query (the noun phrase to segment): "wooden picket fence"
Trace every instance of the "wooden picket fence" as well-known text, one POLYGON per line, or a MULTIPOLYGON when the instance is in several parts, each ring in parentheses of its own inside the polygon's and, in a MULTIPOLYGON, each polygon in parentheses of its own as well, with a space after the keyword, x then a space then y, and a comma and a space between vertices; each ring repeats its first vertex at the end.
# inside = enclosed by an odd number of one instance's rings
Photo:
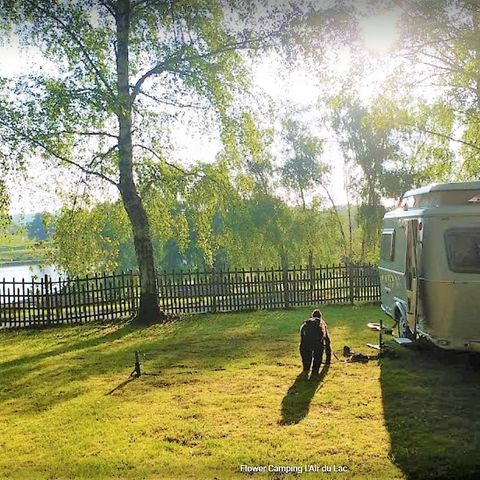
POLYGON ((63 324, 77 324, 95 320, 111 319, 131 315, 136 311, 138 300, 138 276, 132 272, 124 272, 117 274, 87 276, 83 278, 61 278, 54 281, 47 275, 38 279, 0 281, 0 328, 19 327, 48 326, 63 324))
MULTIPOLYGON (((162 272, 157 276, 160 306, 167 314, 203 313, 286 308, 339 303, 376 302, 380 301, 380 287, 377 267, 373 265, 338 264, 329 266, 259 269, 242 269, 217 272, 162 272)), ((88 276, 83 278, 69 278, 52 281, 47 275, 38 280, 0 281, 0 328, 59 325, 83 323, 94 320, 104 320, 135 314, 139 300, 139 279, 137 273, 123 272, 117 274, 88 276)))

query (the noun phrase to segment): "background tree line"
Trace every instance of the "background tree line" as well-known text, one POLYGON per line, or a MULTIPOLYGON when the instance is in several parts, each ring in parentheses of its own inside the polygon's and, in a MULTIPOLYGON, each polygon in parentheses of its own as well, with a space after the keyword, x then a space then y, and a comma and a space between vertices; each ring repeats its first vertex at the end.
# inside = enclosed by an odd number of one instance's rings
MULTIPOLYGON (((280 146, 269 129, 260 130, 252 118, 249 132, 244 139, 245 155, 239 167, 233 167, 221 152, 214 163, 197 165, 194 175, 168 169, 161 171, 146 162, 139 171, 138 184, 150 222, 156 269, 215 269, 320 264, 347 262, 378 262, 381 221, 386 210, 385 201, 390 201, 391 209, 407 189, 433 181, 457 179, 452 161, 444 162, 453 155, 449 142, 442 137, 417 132, 405 126, 406 109, 382 96, 366 106, 348 92, 329 98, 329 109, 325 118, 331 136, 336 139, 346 167, 346 185, 337 185, 332 179, 332 166, 324 147, 325 141, 314 134, 298 114, 293 113, 283 121, 279 130, 280 146), (347 190, 348 203, 339 205, 333 199, 334 189, 347 190)), ((82 207, 66 208, 55 218, 50 260, 76 275, 102 270, 137 268, 128 221, 120 201, 89 204, 82 207)), ((437 104, 424 107, 424 114, 433 124, 436 115, 445 114, 437 104)), ((419 121, 421 113, 414 117, 419 121)))

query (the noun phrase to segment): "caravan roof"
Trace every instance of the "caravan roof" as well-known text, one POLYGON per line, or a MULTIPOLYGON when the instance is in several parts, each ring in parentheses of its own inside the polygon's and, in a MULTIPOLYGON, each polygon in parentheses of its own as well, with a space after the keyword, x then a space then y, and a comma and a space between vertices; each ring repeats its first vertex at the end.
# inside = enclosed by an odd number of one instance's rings
POLYGON ((407 191, 403 196, 403 198, 432 192, 445 191, 455 191, 476 190, 480 190, 480 181, 474 181, 470 182, 446 183, 431 184, 426 186, 414 189, 407 191))
POLYGON ((422 207, 435 207, 447 205, 471 205, 480 203, 480 181, 472 182, 447 183, 439 184, 434 184, 419 188, 410 190, 405 193, 401 201, 400 206, 406 209, 422 207))

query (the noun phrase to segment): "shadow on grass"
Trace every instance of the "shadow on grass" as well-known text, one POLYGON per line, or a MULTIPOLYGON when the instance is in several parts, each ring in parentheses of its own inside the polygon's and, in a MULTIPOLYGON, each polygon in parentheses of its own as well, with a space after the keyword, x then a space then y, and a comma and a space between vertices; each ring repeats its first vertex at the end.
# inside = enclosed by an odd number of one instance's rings
POLYGON ((135 377, 131 376, 119 384, 111 390, 104 395, 111 395, 115 392, 122 389, 128 384, 137 378, 139 377, 135 377))
POLYGON ((408 479, 431 479, 444 480, 457 478, 468 479, 478 479, 480 469, 480 373, 471 368, 466 354, 436 350, 422 351, 412 348, 398 349, 400 358, 391 360, 386 358, 381 360, 381 381, 385 422, 391 438, 390 458, 406 475, 408 479))
MULTIPOLYGON (((289 336, 290 332, 283 332, 280 326, 272 322, 263 322, 254 317, 244 316, 229 322, 219 320, 214 317, 171 325, 163 324, 145 328, 128 325, 114 325, 111 330, 102 331, 85 329, 83 333, 77 328, 65 333, 66 345, 55 346, 56 336, 51 332, 44 331, 38 335, 46 335, 46 350, 1 363, 4 388, 0 389, 0 401, 15 401, 17 410, 28 413, 35 413, 52 408, 57 404, 88 392, 90 388, 88 383, 91 378, 106 377, 112 381, 109 394, 121 389, 130 382, 118 383, 121 377, 126 378, 134 368, 134 350, 140 351, 148 373, 161 370, 167 374, 172 368, 175 375, 180 367, 189 371, 222 370, 229 364, 251 356, 252 352, 270 358, 281 358, 285 353, 284 341, 272 343, 267 341, 272 335, 289 336), (85 340, 77 340, 80 334, 86 335, 85 340)), ((19 339, 24 343, 28 352, 28 338, 19 339)))
POLYGON ((282 401, 280 425, 290 425, 299 423, 308 414, 311 401, 316 391, 326 376, 331 365, 325 364, 319 374, 310 376, 310 378, 303 372, 297 377, 285 396, 282 401))
MULTIPOLYGON (((5 369, 12 367, 20 367, 31 364, 56 355, 60 355, 66 353, 71 353, 77 350, 81 350, 102 345, 102 344, 109 343, 122 338, 126 335, 138 330, 142 327, 132 325, 128 322, 122 322, 113 326, 114 330, 102 335, 97 336, 76 342, 68 343, 64 346, 58 348, 48 349, 33 355, 28 355, 6 362, 0 363, 0 368, 5 369)), ((37 333, 34 329, 28 333, 33 334, 37 333)), ((48 331, 44 330, 37 334, 44 334, 48 331)), ((59 328, 68 328, 68 326, 58 327, 59 328)), ((8 331, 4 334, 8 335, 8 331)))

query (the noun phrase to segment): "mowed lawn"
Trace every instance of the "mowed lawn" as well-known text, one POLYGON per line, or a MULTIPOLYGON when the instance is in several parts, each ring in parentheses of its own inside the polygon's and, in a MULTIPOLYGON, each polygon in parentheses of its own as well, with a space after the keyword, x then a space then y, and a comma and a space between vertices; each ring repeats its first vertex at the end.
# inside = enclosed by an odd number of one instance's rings
POLYGON ((198 316, 141 329, 122 323, 0 333, 0 479, 138 479, 343 478, 387 479, 418 478, 476 478, 480 468, 480 375, 469 367, 464 356, 395 346, 399 358, 374 360, 364 363, 346 363, 341 355, 344 344, 356 351, 374 355, 365 343, 378 341, 377 335, 366 328, 366 323, 383 318, 378 307, 331 306, 323 309, 330 327, 334 351, 338 356, 319 381, 299 379, 298 327, 309 311, 303 310, 198 316), (267 472, 252 474, 240 472, 240 465, 286 467, 348 468, 348 472, 302 473, 267 472), (143 370, 151 374, 126 382, 134 364, 134 350, 140 350, 143 370))

